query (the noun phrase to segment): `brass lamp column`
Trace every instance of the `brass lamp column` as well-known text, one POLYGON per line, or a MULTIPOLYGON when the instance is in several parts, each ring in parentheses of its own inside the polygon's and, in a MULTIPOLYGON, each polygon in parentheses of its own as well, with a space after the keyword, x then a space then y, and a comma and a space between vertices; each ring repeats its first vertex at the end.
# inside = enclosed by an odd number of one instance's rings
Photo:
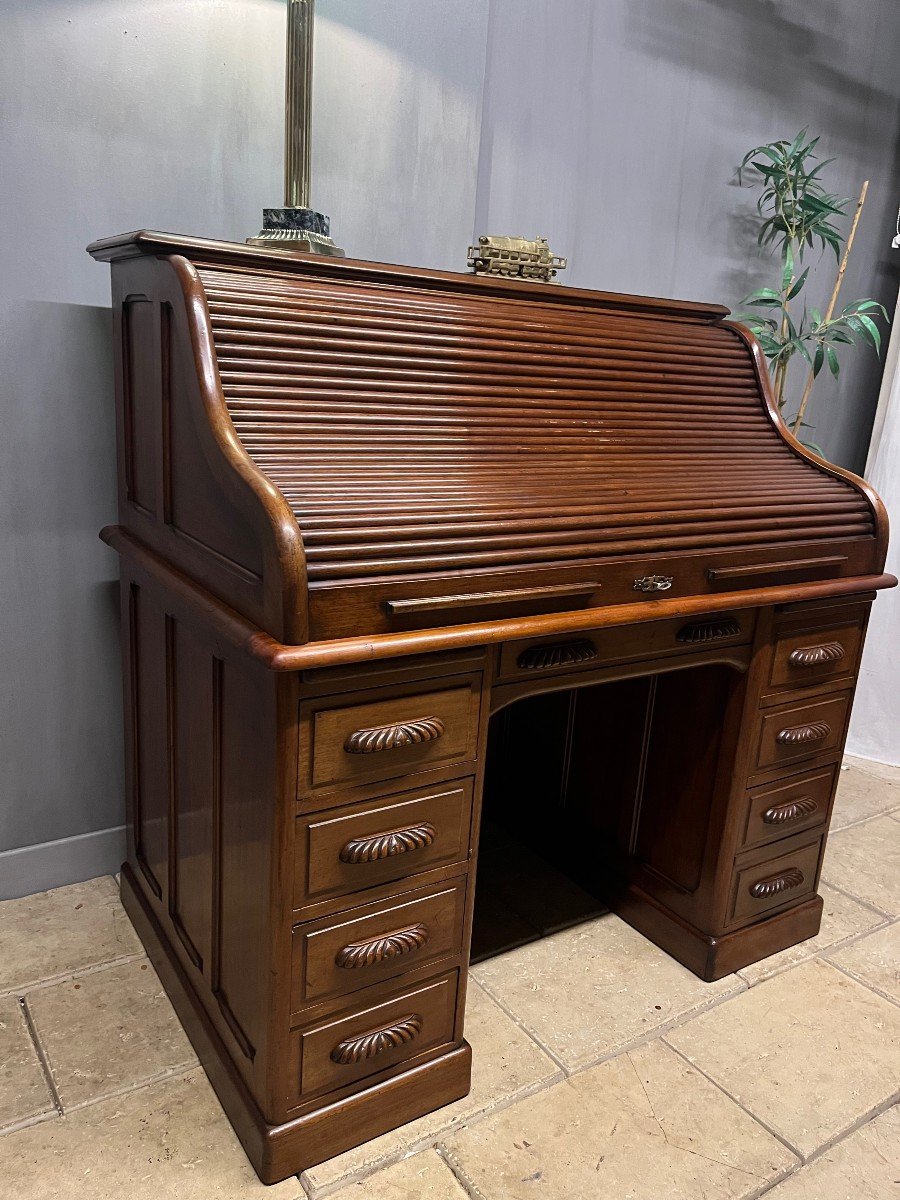
POLYGON ((314 0, 288 0, 285 110, 284 207, 263 209, 263 228, 256 237, 247 239, 250 244, 341 256, 345 253, 331 240, 329 218, 310 207, 312 88, 314 19, 314 0))

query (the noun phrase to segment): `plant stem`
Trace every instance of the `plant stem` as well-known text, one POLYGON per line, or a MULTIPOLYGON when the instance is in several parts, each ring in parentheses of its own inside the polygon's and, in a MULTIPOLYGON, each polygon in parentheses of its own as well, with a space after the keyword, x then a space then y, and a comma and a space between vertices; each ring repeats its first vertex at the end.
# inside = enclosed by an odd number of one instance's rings
MULTIPOLYGON (((822 324, 829 322, 833 314, 855 236, 861 213, 866 197, 869 183, 867 179, 862 186, 848 237, 828 306, 822 324)), ((815 376, 811 368, 807 378, 796 418, 794 422, 792 432, 796 435, 800 428, 808 403, 815 376)))

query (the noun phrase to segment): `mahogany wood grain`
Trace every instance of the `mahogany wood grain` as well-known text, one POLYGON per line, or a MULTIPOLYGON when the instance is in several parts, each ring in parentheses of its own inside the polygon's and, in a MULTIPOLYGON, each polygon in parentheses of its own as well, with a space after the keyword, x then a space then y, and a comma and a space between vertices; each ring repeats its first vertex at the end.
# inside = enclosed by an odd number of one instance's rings
POLYGON ((869 609, 877 590, 898 582, 884 572, 888 521, 869 485, 800 446, 781 421, 758 345, 720 306, 627 296, 336 259, 144 232, 94 243, 90 252, 113 266, 119 521, 101 535, 121 555, 128 855, 121 879, 124 903, 261 1179, 278 1181, 466 1093, 471 1055, 464 1038, 467 968, 476 906, 510 927, 491 895, 519 875, 531 884, 526 925, 538 934, 596 913, 604 902, 705 980, 717 978, 817 933, 823 905, 815 893, 869 609), (483 811, 493 835, 475 886, 483 811), (558 881, 542 918, 539 877, 558 881))

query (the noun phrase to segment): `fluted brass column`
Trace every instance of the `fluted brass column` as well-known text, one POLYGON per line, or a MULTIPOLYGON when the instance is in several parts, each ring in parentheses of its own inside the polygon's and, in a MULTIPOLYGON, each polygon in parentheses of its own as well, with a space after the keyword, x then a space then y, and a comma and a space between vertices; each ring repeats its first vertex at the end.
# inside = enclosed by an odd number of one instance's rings
POLYGON ((263 209, 263 228, 256 237, 247 239, 249 243, 271 247, 342 256, 344 251, 331 240, 329 218, 310 207, 312 90, 314 20, 314 0, 288 0, 286 56, 284 180, 284 207, 263 209))

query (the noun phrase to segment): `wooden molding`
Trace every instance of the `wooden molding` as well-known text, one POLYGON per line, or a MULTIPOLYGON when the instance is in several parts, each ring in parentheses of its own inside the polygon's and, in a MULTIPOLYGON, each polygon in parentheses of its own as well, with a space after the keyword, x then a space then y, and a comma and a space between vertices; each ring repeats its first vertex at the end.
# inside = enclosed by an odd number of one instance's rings
POLYGON ((700 644, 712 641, 727 639, 738 635, 741 631, 741 625, 735 618, 724 617, 716 620, 693 622, 687 624, 678 631, 676 638, 678 642, 686 644, 700 644))
POLYGON ((412 1014, 386 1027, 357 1037, 343 1040, 336 1045, 330 1055, 332 1061, 341 1065, 351 1065, 373 1058, 382 1053, 413 1041, 421 1032, 423 1025, 422 1018, 416 1014, 412 1014))

